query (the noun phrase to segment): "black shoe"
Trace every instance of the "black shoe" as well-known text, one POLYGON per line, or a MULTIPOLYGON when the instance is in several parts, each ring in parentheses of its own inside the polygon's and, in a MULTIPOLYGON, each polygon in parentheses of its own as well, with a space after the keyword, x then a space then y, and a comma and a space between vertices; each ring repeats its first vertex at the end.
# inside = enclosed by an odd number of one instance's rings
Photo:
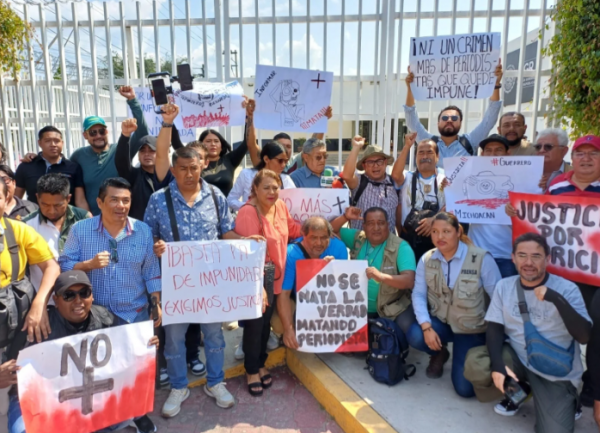
POLYGON ((137 429, 137 433, 152 433, 157 431, 157 428, 150 418, 146 414, 140 418, 130 421, 129 426, 137 429))
POLYGON ((579 397, 580 403, 582 406, 590 408, 594 407, 594 403, 593 390, 589 383, 587 385, 585 382, 581 393, 579 397))
POLYGON ((428 366, 426 370, 426 375, 428 378, 435 379, 440 378, 443 374, 443 367, 445 363, 449 360, 450 355, 446 347, 442 347, 442 350, 435 354, 430 357, 430 361, 428 366))
POLYGON ((497 414, 508 417, 516 415, 520 407, 512 403, 512 401, 506 398, 494 406, 494 410, 497 414))
POLYGON ((195 359, 188 363, 188 367, 189 367, 193 375, 197 376, 201 376, 205 374, 206 374, 206 368, 204 364, 199 359, 195 359))

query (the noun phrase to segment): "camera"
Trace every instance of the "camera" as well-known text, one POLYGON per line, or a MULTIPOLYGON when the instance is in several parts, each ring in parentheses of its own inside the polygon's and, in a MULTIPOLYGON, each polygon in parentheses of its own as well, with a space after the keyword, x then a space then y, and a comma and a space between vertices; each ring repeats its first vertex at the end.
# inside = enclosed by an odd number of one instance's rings
POLYGON ((463 192, 469 200, 504 198, 508 198, 508 192, 513 190, 514 186, 509 175, 496 175, 488 170, 475 175, 470 176, 463 182, 463 192))
POLYGON ((154 99, 155 111, 158 114, 163 113, 159 106, 169 103, 168 96, 169 94, 173 94, 173 89, 171 83, 175 82, 179 82, 181 91, 192 90, 193 88, 193 78, 191 74, 191 69, 189 64, 177 65, 178 76, 172 76, 167 72, 162 72, 152 73, 148 75, 148 79, 150 80, 152 89, 151 92, 154 99))
POLYGON ((529 384, 525 383, 517 382, 515 379, 507 375, 504 382, 504 388, 505 396, 516 406, 518 406, 526 400, 530 390, 529 384))
POLYGON ((422 208, 423 211, 430 211, 434 213, 434 214, 438 213, 439 209, 439 203, 435 203, 428 201, 424 201, 422 208))

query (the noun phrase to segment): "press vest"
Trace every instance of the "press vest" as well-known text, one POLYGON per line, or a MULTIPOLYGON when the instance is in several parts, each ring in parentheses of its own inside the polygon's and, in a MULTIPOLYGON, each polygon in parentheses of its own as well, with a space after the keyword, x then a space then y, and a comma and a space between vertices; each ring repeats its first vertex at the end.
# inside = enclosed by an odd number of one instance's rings
POLYGON ((435 248, 425 254, 425 277, 428 290, 427 295, 430 313, 444 323, 449 324, 454 332, 460 334, 471 334, 482 333, 486 331, 486 324, 484 319, 489 300, 483 287, 479 284, 482 264, 486 251, 475 246, 469 246, 461 270, 453 289, 449 288, 441 267, 440 259, 432 259, 435 248))
MULTIPOLYGON (((385 283, 381 283, 377 297, 377 311, 380 317, 387 318, 393 320, 407 309, 411 304, 411 295, 412 289, 397 289, 392 287, 385 283)), ((383 258, 380 271, 385 274, 394 276, 399 274, 397 267, 397 259, 400 246, 403 240, 394 234, 390 233, 386 241, 386 245, 383 252, 383 258)), ((350 254, 351 259, 355 260, 366 241, 366 237, 364 231, 358 231, 355 236, 353 249, 350 254)))

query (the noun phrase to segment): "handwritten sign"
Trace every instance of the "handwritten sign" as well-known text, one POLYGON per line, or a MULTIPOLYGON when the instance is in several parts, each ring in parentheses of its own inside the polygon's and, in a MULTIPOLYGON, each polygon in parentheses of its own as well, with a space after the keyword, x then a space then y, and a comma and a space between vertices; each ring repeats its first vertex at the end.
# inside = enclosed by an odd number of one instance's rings
MULTIPOLYGON (((136 87, 134 90, 137 98, 142 108, 147 125, 148 125, 149 135, 158 136, 159 132, 162 127, 162 115, 155 113, 155 108, 150 89, 146 87, 136 87)), ((183 143, 184 143, 196 140, 196 129, 184 127, 181 116, 178 116, 174 122, 183 143)), ((182 106, 178 96, 178 91, 176 91, 176 95, 171 95, 175 104, 182 106)), ((128 116, 133 117, 131 110, 128 105, 128 116)))
POLYGON ((570 280, 595 286, 600 286, 600 205, 598 199, 557 195, 539 195, 510 193, 510 202, 517 212, 517 216, 512 218, 513 228, 513 240, 524 233, 536 232, 545 237, 551 249, 549 271, 570 280))
POLYGON ((234 241, 192 241, 167 243, 167 249, 162 258, 162 297, 163 321, 165 325, 176 323, 213 323, 258 318, 262 313, 262 301, 264 266, 266 251, 265 244, 246 240, 234 241))
POLYGON ((152 411, 154 402, 155 372, 155 347, 147 345, 153 335, 153 322, 147 321, 139 323, 98 330, 37 344, 21 351, 16 364, 22 367, 18 374, 19 400, 27 433, 78 433, 95 431, 152 411))
POLYGON ((292 217, 295 221, 302 222, 312 216, 322 216, 328 220, 343 215, 344 211, 349 205, 349 189, 343 189, 305 188, 297 188, 295 189, 284 189, 279 191, 279 198, 284 201, 292 217))
POLYGON ((367 260, 351 261, 299 260, 297 264, 297 291, 296 336, 299 346, 299 351, 316 353, 368 351, 367 298, 368 280, 366 276, 367 260))
POLYGON ((329 72, 318 71, 262 65, 257 65, 254 98, 256 102, 254 121, 256 128, 279 131, 327 133, 327 124, 328 120, 325 113, 330 104, 333 85, 333 73, 329 72))
POLYGON ((543 173, 543 157, 534 156, 480 157, 453 157, 444 159, 444 168, 449 184, 444 190, 447 210, 455 214, 461 223, 501 224, 508 225, 511 223, 504 209, 509 200, 509 192, 542 193, 538 185, 543 173))
POLYGON ((245 124, 246 110, 241 106, 244 99, 242 86, 236 81, 228 83, 217 83, 205 82, 195 83, 195 90, 180 92, 178 95, 180 102, 179 104, 184 128, 206 127, 237 126, 245 124))
POLYGON ((410 68, 414 75, 414 80, 411 85, 411 90, 416 100, 475 99, 489 98, 493 93, 496 81, 495 69, 499 61, 501 40, 500 33, 480 33, 474 34, 431 37, 411 37, 410 56, 410 68))

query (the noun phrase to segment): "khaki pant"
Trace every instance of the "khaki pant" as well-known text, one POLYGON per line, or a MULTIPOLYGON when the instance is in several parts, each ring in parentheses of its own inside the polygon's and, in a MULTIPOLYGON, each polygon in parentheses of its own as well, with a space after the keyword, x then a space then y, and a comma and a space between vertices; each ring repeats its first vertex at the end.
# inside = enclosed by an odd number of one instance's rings
MULTIPOLYGON (((550 381, 534 373, 523 365, 514 351, 509 344, 504 344, 502 354, 505 365, 512 370, 520 381, 527 382, 531 388, 535 406, 536 422, 535 429, 536 433, 570 433, 574 431, 575 422, 574 418, 577 404, 577 390, 570 381, 550 381)), ((504 397, 494 384, 491 375, 491 362, 486 345, 471 349, 468 353, 465 362, 464 377, 473 384, 475 393, 479 401, 486 402, 502 399, 504 397)))
MULTIPOLYGON (((271 320, 271 324, 272 330, 277 336, 281 337, 284 332, 284 328, 279 315, 277 308, 275 308, 271 320)), ((295 314, 296 308, 296 304, 294 300, 290 299, 291 306, 291 310, 292 318, 295 314)))

